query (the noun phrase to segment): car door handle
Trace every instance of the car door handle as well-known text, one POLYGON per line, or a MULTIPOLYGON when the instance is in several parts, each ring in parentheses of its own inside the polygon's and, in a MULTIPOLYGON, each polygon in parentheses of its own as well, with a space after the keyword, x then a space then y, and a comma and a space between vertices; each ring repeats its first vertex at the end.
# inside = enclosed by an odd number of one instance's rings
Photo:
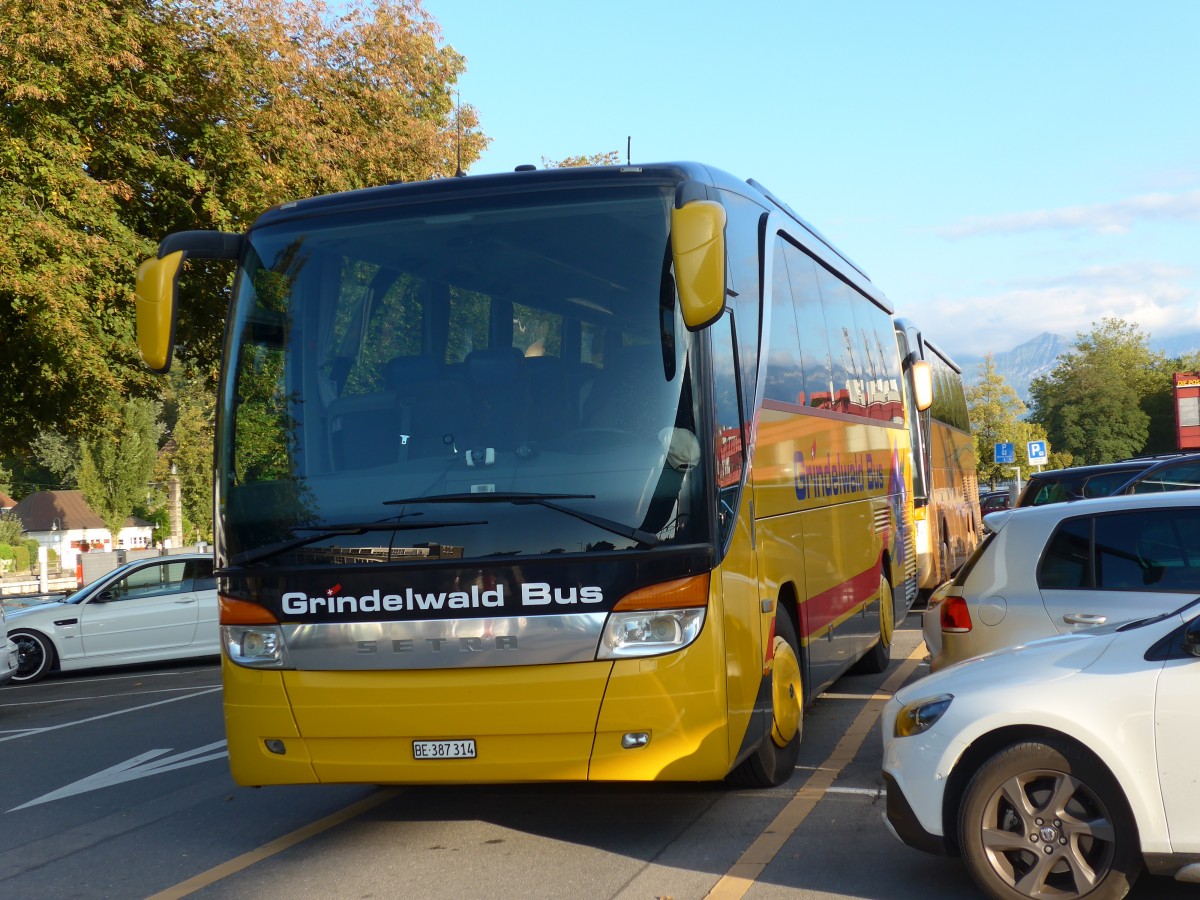
POLYGON ((186 598, 184 599, 176 599, 174 602, 177 604, 190 604, 196 602, 196 598, 186 598))
POLYGON ((1072 614, 1064 614, 1063 619, 1066 624, 1092 626, 1104 624, 1107 620, 1107 616, 1095 614, 1074 613, 1072 614))

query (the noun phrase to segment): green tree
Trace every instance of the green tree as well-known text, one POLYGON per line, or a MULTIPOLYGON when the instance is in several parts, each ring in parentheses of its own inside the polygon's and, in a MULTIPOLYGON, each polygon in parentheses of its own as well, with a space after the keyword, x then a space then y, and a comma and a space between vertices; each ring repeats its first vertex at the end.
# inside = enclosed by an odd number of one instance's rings
POLYGON ((175 465, 176 476, 180 479, 182 512, 185 525, 185 540, 213 541, 213 497, 215 396, 204 379, 194 374, 174 369, 169 376, 168 407, 171 412, 167 426, 171 437, 170 452, 162 454, 155 476, 156 480, 164 485, 170 477, 170 466, 175 465))
MULTIPOLYGON (((1027 409, 1016 392, 996 369, 993 355, 987 354, 979 368, 979 378, 965 391, 974 441, 979 481, 993 486, 1011 479, 1013 466, 994 463, 994 448, 997 443, 1022 444, 1022 419, 1027 409)), ((1022 476, 1027 476, 1028 471, 1022 471, 1022 476)))
POLYGON ((20 542, 23 531, 23 525, 20 519, 14 514, 8 511, 0 511, 0 544, 15 545, 20 542))
POLYGON ((1093 325, 1090 333, 1079 333, 1072 348, 1060 356, 1054 371, 1033 380, 1030 390, 1033 407, 1029 420, 1043 427, 1052 446, 1070 453, 1078 464, 1101 463, 1136 455, 1145 449, 1151 436, 1151 417, 1145 407, 1169 380, 1169 366, 1163 354, 1150 350, 1147 338, 1134 323, 1108 317, 1093 325))
POLYGON ((147 400, 135 399, 125 403, 120 418, 123 424, 119 429, 81 442, 82 458, 79 474, 80 489, 89 505, 101 518, 112 535, 115 542, 136 505, 144 501, 150 490, 162 427, 158 420, 158 404, 147 400))

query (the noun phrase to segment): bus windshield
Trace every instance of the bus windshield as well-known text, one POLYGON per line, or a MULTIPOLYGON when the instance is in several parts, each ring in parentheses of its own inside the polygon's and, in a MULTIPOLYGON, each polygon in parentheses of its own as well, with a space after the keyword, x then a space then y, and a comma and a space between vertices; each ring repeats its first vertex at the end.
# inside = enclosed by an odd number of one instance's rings
POLYGON ((230 565, 387 562, 601 552, 712 542, 705 476, 710 442, 700 440, 697 376, 703 339, 687 332, 678 311, 667 242, 673 185, 644 184, 466 195, 278 220, 250 231, 229 325, 218 424, 218 542, 230 565))

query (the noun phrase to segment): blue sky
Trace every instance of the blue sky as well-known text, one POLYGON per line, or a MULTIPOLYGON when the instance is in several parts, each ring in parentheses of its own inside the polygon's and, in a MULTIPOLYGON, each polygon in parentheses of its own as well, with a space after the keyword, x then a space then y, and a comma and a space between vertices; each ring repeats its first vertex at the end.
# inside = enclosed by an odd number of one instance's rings
POLYGON ((1120 316, 1157 337, 1200 329, 1200 53, 1200 1, 968 3, 759 0, 577 4, 542 0, 422 0, 448 43, 467 58, 467 71, 459 82, 463 102, 475 106, 491 145, 469 174, 510 170, 519 164, 618 149, 623 157, 630 136, 632 163, 695 159, 766 185, 862 266, 890 299, 953 356, 1003 351, 1047 329, 1071 337, 1104 316, 1120 316))

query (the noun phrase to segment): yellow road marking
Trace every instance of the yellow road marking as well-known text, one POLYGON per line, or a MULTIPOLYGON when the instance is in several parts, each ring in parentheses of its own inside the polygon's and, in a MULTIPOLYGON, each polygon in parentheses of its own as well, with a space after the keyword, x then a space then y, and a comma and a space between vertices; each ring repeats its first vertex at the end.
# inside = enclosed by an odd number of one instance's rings
POLYGON ((247 868, 252 865, 353 818, 393 798, 400 792, 396 789, 383 789, 341 810, 303 827, 153 895, 146 900, 177 900, 247 868))
POLYGON ((885 682, 865 705, 825 762, 812 773, 784 808, 717 883, 707 896, 713 900, 741 900, 825 794, 841 771, 853 760, 865 739, 871 732, 877 719, 890 696, 903 685, 925 655, 925 646, 920 643, 916 649, 885 682))

